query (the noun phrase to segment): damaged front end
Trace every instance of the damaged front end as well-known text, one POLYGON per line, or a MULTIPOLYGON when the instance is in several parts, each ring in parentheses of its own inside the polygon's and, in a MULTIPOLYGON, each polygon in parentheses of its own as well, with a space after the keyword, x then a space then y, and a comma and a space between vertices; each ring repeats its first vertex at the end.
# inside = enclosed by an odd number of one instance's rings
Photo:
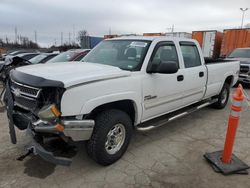
POLYGON ((52 81, 18 72, 18 74, 14 69, 11 73, 10 78, 7 82, 6 87, 6 91, 4 99, 6 106, 7 114, 9 121, 10 136, 13 144, 16 144, 16 138, 15 127, 21 130, 25 130, 26 129, 32 140, 29 147, 29 150, 43 158, 45 160, 56 164, 65 165, 69 165, 71 161, 70 157, 65 157, 65 152, 65 148, 73 148, 69 145, 74 141, 87 140, 91 137, 95 121, 86 119, 80 120, 75 117, 62 117, 60 110, 60 101, 65 90, 62 83, 56 81, 52 81), (62 145, 55 141, 63 142, 66 147, 61 147, 62 145), (63 152, 61 154, 59 150, 63 152))

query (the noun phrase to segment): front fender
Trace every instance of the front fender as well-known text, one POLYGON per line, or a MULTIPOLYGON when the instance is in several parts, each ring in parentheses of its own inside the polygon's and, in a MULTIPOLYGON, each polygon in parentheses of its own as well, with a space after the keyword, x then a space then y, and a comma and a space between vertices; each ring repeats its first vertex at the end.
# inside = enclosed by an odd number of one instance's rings
POLYGON ((108 80, 91 83, 83 84, 76 87, 68 88, 64 93, 61 100, 61 108, 62 116, 72 116, 88 114, 97 107, 108 103, 115 102, 123 100, 130 100, 134 102, 135 110, 137 112, 136 117, 141 118, 142 109, 141 102, 141 80, 139 76, 126 77, 108 80))
POLYGON ((135 103, 136 103, 135 101, 139 100, 136 96, 136 94, 132 92, 127 92, 125 93, 118 93, 97 97, 86 102, 82 108, 80 113, 83 114, 87 114, 91 112, 92 110, 101 105, 113 102, 124 100, 131 100, 135 103))
POLYGON ((140 118, 142 114, 142 110, 139 100, 140 102, 140 99, 138 95, 134 92, 125 92, 121 93, 118 93, 106 95, 94 98, 86 102, 82 107, 80 114, 88 114, 96 108, 102 105, 114 102, 116 102, 124 100, 130 100, 133 102, 135 110, 135 118, 136 116, 135 122, 136 124, 139 123, 139 116, 140 118))

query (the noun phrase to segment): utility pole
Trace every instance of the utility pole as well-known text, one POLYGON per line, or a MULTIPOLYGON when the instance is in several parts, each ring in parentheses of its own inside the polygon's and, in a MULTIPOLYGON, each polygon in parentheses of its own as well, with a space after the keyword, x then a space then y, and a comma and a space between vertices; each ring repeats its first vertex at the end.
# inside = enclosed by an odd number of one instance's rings
POLYGON ((172 34, 174 31, 174 24, 171 24, 173 25, 169 28, 166 29, 169 30, 172 34))
POLYGON ((73 23, 73 43, 75 43, 75 25, 73 23))
POLYGON ((37 45, 37 31, 35 29, 34 33, 35 37, 35 42, 37 45))
POLYGON ((61 32, 61 47, 63 44, 63 32, 61 32))
POLYGON ((174 25, 173 23, 171 32, 173 33, 174 31, 174 25))
POLYGON ((17 43, 17 27, 15 25, 15 43, 17 43))
POLYGON ((242 17, 241 24, 241 28, 243 28, 243 25, 245 13, 248 9, 248 8, 243 9, 245 8, 240 8, 240 9, 242 12, 242 17))
POLYGON ((69 46, 71 43, 71 33, 69 31, 69 46))

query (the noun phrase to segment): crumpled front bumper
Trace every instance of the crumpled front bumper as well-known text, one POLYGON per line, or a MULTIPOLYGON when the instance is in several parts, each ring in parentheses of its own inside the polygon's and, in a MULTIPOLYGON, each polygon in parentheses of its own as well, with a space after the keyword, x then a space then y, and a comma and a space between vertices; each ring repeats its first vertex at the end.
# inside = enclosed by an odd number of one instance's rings
POLYGON ((72 163, 72 159, 64 157, 56 156, 53 153, 53 152, 48 151, 40 144, 34 139, 34 136, 31 130, 28 127, 27 132, 30 137, 31 141, 31 142, 28 147, 28 150, 32 150, 33 154, 39 156, 46 161, 50 162, 51 163, 59 165, 68 166, 72 163))
MULTIPOLYGON (((14 120, 13 123, 17 127, 22 130, 26 129, 27 133, 31 140, 28 146, 28 150, 34 154, 39 156, 46 161, 59 165, 69 166, 72 162, 71 157, 65 157, 59 155, 55 155, 55 150, 57 154, 63 151, 63 156, 68 152, 71 153, 73 152, 67 150, 68 143, 63 142, 65 145, 66 150, 62 149, 62 147, 55 144, 51 145, 52 151, 47 149, 44 145, 46 144, 36 137, 42 137, 43 139, 46 134, 46 139, 51 139, 52 141, 55 137, 58 140, 63 141, 63 138, 71 138, 68 140, 78 141, 87 140, 91 137, 93 130, 95 124, 93 120, 61 120, 61 122, 65 127, 63 132, 58 132, 51 123, 44 121, 40 120, 33 122, 28 114, 24 114, 19 112, 12 111, 9 115, 14 120)), ((9 134, 15 134, 15 130, 14 130, 9 134)), ((50 144, 46 143, 48 147, 48 145, 50 144)), ((13 135, 10 136, 13 137, 13 135)))
POLYGON ((70 138, 74 141, 83 140, 87 140, 91 137, 94 125, 94 121, 90 120, 62 120, 61 122, 65 127, 64 132, 58 132, 54 127, 54 126, 47 122, 40 120, 29 124, 26 130, 29 137, 31 141, 28 146, 28 150, 34 154, 39 156, 46 161, 50 162, 54 164, 68 166, 70 165, 72 161, 71 157, 63 157, 59 155, 55 155, 55 153, 63 153, 64 155, 68 153, 72 153, 72 149, 70 152, 68 149, 64 150, 69 144, 64 142, 62 138, 66 137, 70 138), (63 148, 55 144, 49 145, 49 141, 45 143, 44 139, 37 139, 38 136, 42 137, 47 134, 46 139, 54 141, 53 139, 61 141, 64 143, 65 147, 63 148), (46 146, 49 146, 49 150, 48 150, 46 146), (51 135, 52 136, 48 136, 48 134, 51 135))
POLYGON ((75 120, 60 120, 60 125, 61 123, 64 127, 64 128, 63 132, 58 132, 58 131, 55 126, 48 122, 40 120, 37 121, 32 123, 32 126, 35 131, 35 132, 42 133, 57 133, 55 134, 61 133, 67 137, 69 137, 74 141, 80 141, 89 140, 91 137, 94 127, 95 123, 94 120, 77 120, 73 119, 75 120))

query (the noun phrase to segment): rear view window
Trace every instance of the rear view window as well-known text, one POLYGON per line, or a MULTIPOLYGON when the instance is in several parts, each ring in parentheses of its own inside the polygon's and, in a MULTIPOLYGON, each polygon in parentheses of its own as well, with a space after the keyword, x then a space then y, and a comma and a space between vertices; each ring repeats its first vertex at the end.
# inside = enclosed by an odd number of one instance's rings
POLYGON ((197 47, 196 48, 195 44, 191 43, 180 43, 180 45, 184 61, 185 68, 187 68, 199 66, 201 65, 201 61, 199 53, 197 47))

